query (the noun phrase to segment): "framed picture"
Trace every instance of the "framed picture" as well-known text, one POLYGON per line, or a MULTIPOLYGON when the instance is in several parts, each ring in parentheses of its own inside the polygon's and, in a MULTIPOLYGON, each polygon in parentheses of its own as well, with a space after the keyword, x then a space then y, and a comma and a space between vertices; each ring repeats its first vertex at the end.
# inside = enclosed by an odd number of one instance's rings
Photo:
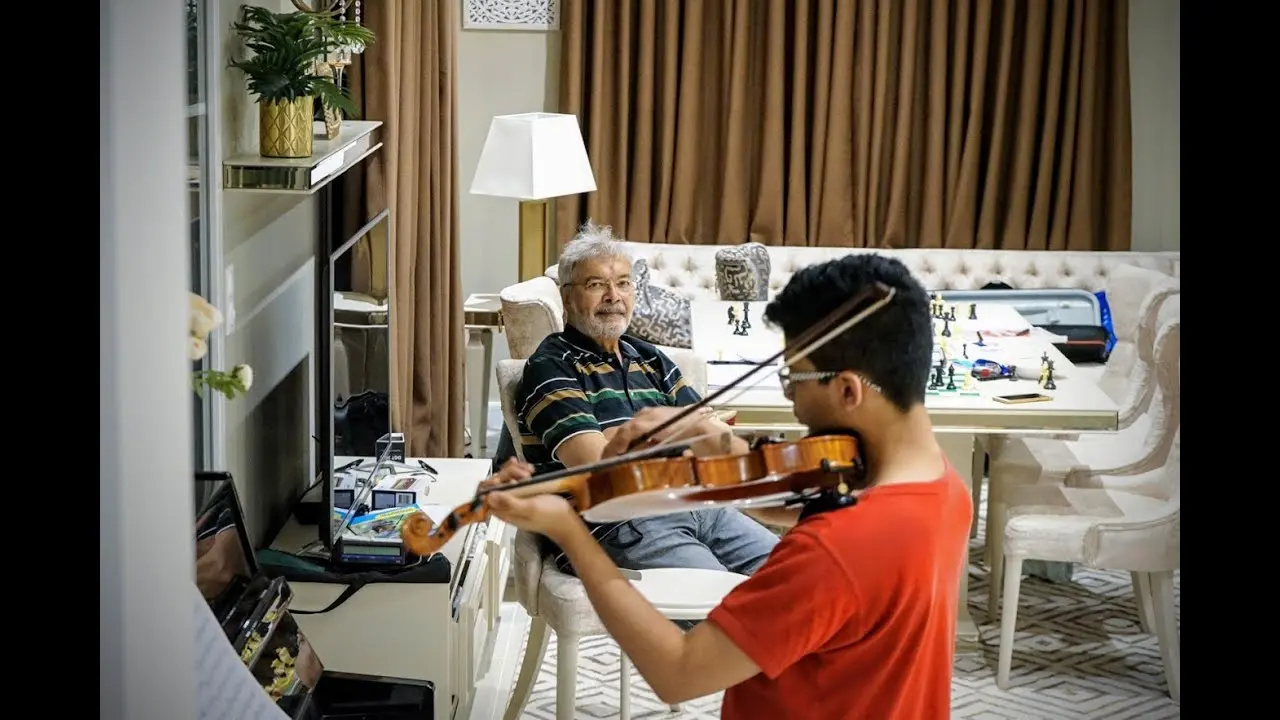
POLYGON ((559 30, 559 0, 463 0, 463 29, 473 30, 550 31, 559 30))

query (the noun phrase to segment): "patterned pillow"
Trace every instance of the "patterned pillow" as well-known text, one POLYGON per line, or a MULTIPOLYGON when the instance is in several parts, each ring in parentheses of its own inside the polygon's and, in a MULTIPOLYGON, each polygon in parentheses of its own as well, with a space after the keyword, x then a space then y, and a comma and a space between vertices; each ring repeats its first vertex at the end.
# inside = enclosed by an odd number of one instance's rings
POLYGON ((660 345, 691 349, 692 343, 690 300, 665 287, 650 284, 646 259, 637 259, 633 265, 632 274, 635 285, 635 298, 634 311, 628 332, 641 340, 660 345))
POLYGON ((754 242, 747 242, 742 245, 724 248, 718 251, 715 256, 717 293, 722 301, 763 301, 768 299, 769 283, 771 268, 771 261, 766 247, 762 244, 754 242))

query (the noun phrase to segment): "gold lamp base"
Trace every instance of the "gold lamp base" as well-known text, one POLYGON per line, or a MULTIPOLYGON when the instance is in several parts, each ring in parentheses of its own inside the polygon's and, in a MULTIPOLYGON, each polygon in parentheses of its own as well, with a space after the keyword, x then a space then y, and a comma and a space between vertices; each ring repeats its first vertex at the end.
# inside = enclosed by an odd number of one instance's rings
POLYGON ((548 265, 548 249, 547 242, 550 204, 549 200, 520 200, 519 219, 519 246, 518 250, 519 278, 521 282, 543 275, 548 265))

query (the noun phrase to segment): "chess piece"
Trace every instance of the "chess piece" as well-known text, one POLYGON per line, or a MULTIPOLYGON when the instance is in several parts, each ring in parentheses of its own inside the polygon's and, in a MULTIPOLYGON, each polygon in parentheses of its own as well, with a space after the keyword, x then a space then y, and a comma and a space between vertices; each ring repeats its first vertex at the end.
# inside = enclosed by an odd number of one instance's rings
POLYGON ((954 376, 955 375, 954 366, 948 368, 947 373, 947 380, 946 389, 949 391, 955 391, 957 388, 954 376))
POLYGON ((743 302, 742 309, 742 329, 745 335, 745 331, 750 329, 752 326, 749 317, 749 310, 750 308, 748 302, 743 302))
POLYGON ((980 331, 976 332, 976 346, 981 347, 985 346, 984 340, 980 331))
POLYGON ((977 320, 976 307, 976 303, 970 303, 969 305, 968 320, 977 320))
POLYGON ((1010 365, 1008 368, 1008 379, 1012 381, 1017 380, 1016 373, 1016 366, 1010 365))
POLYGON ((967 343, 963 343, 962 346, 962 355, 964 359, 969 359, 969 357, 967 353, 967 343))
POLYGON ((945 318, 942 318, 942 337, 951 337, 951 321, 945 318))
POLYGON ((736 309, 731 306, 728 309, 728 322, 727 324, 736 326, 737 324, 736 309))
POLYGON ((949 320, 954 321, 957 319, 956 314, 955 305, 951 305, 949 308, 948 317, 949 320))
POLYGON ((1053 375, 1053 361, 1049 359, 1046 363, 1044 389, 1049 390, 1056 390, 1056 385, 1053 375))
POLYGON ((965 372, 963 377, 962 384, 962 392, 966 393, 971 392, 972 388, 972 374, 969 372, 965 372))
POLYGON ((1040 375, 1038 381, 1038 385, 1044 388, 1048 378, 1048 371, 1046 366, 1042 365, 1040 371, 1040 375))
POLYGON ((1041 362, 1042 366, 1046 365, 1049 361, 1049 357, 1047 351, 1042 353, 1041 362))

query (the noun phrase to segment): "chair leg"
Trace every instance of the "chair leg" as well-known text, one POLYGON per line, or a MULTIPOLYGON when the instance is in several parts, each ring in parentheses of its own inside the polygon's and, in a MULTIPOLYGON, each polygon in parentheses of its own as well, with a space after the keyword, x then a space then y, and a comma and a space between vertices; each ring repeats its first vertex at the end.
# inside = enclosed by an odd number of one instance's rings
POLYGON ((973 512, 969 538, 976 538, 979 530, 979 510, 985 473, 984 468, 987 455, 984 443, 980 437, 975 437, 971 468, 972 488, 971 487, 973 512))
POLYGON ((548 643, 548 627, 541 617, 532 617, 524 655, 513 692, 503 716, 504 720, 518 720, 526 705, 533 685, 539 673, 548 643))
POLYGON ((628 656, 620 650, 619 695, 619 720, 630 720, 630 664, 628 656))
POLYGON ((576 684, 576 676, 578 661, 579 637, 563 633, 557 633, 557 667, 556 690, 556 720, 574 720, 575 714, 576 684))
POLYGON ((1002 557, 991 561, 989 566, 988 585, 988 622, 996 620, 998 616, 1000 595, 1003 587, 1003 580, 1006 564, 1002 557))
POLYGON ((1144 633, 1155 633, 1152 587, 1149 574, 1142 572, 1131 572, 1131 580, 1141 628, 1144 633))
MULTIPOLYGON (((1003 690, 1008 689, 1014 639, 1016 627, 1016 619, 1023 561, 1021 557, 1008 557, 1004 559, 1005 570, 1003 608, 1000 631, 1000 641, 998 659, 997 686, 1003 690)), ((997 592, 993 586, 992 593, 997 592)))
POLYGON ((986 530, 984 543, 985 557, 989 567, 994 568, 998 560, 1003 558, 1004 530, 1007 523, 1007 507, 997 498, 994 486, 988 481, 987 488, 986 530))
POLYGON ((1163 661, 1170 697, 1176 703, 1180 704, 1180 641, 1177 623, 1172 571, 1149 573, 1152 592, 1153 621, 1163 661))

